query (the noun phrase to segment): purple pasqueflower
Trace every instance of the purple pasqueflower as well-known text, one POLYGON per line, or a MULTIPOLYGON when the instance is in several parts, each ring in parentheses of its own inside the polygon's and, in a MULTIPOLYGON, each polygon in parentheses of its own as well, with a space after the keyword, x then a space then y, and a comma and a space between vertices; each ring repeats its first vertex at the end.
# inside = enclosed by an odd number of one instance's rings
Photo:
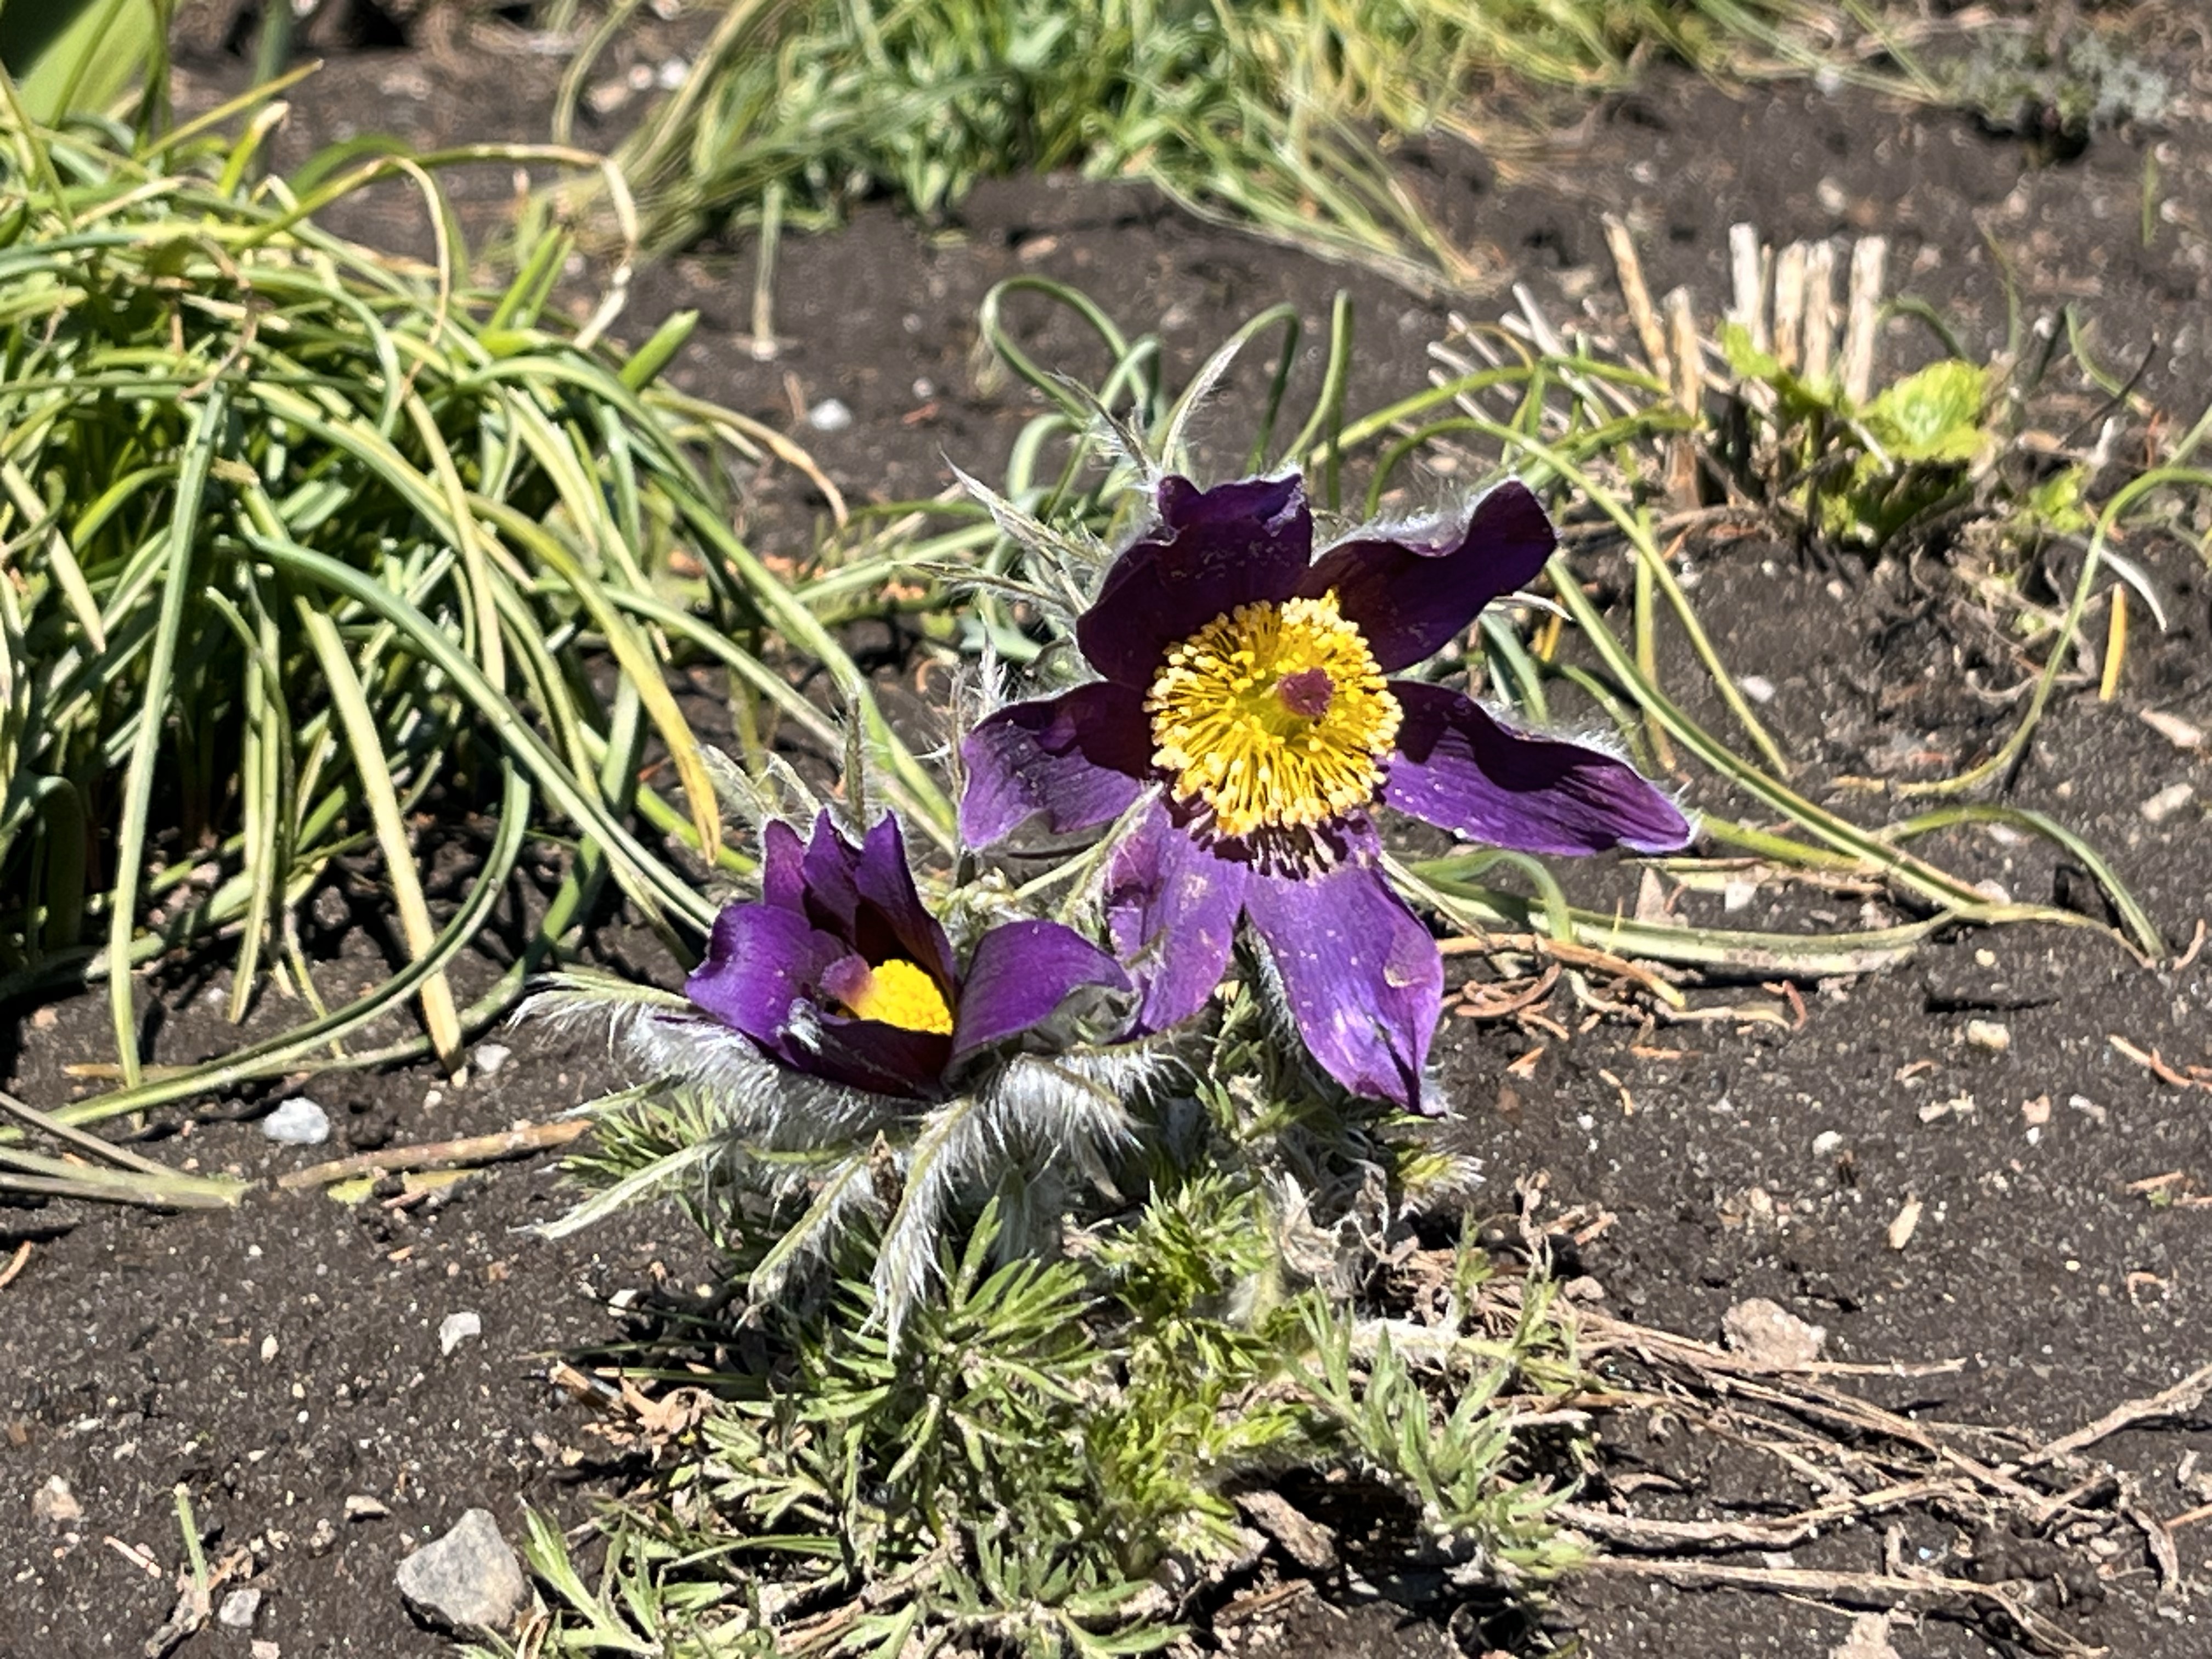
POLYGON ((1516 481, 1489 489, 1457 517, 1402 529, 1361 528, 1313 557, 1311 516, 1299 477, 1249 479, 1204 489, 1170 474, 1157 485, 1158 521, 1117 556, 1076 631, 1082 653, 1103 678, 1052 698, 1017 703, 982 721, 963 745, 969 776, 960 823, 971 845, 991 845, 1036 816, 1061 835, 1115 820, 1155 787, 1159 793, 1109 857, 1105 884, 1108 930, 1139 983, 1138 1030, 1158 1030, 1195 1012, 1218 984, 1241 915, 1267 947, 1305 1044, 1323 1068, 1352 1091, 1420 1110, 1420 1077, 1441 1001, 1442 963, 1434 939, 1378 869, 1377 803, 1494 846, 1545 854, 1678 849, 1692 835, 1684 814, 1628 764, 1595 748, 1510 730, 1459 691, 1390 676, 1435 653, 1494 599, 1534 578, 1556 542, 1534 495, 1516 481))
POLYGON ((685 983, 692 1004, 742 1034, 770 1059, 796 1072, 880 1095, 927 1101, 947 1096, 950 1079, 979 1054, 1044 1024, 1073 992, 1088 986, 1126 993, 1130 981, 1111 957, 1067 927, 1039 919, 1007 922, 983 933, 961 972, 945 931, 918 896, 896 818, 881 819, 854 848, 823 812, 804 846, 792 827, 772 820, 763 828, 761 900, 729 905, 717 916, 707 957, 685 983))

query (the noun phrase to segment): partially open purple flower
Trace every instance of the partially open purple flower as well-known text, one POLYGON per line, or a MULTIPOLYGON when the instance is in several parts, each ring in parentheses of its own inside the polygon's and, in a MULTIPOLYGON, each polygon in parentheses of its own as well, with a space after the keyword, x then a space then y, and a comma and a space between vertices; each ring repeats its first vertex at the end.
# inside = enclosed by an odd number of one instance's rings
POLYGON ((1076 630, 1082 653, 1103 678, 1052 698, 1014 704, 981 723, 963 748, 971 780, 960 811, 965 838, 988 846, 1037 815, 1060 835, 1114 820, 1156 785, 1161 793, 1109 860, 1106 910, 1112 939, 1139 982, 1139 1029, 1157 1031, 1196 1012, 1218 983, 1241 914, 1266 945, 1305 1042, 1321 1066, 1351 1090, 1420 1110, 1420 1074, 1441 1003, 1442 964, 1433 939, 1377 869, 1372 809, 1379 802, 1491 845, 1547 854, 1678 849, 1692 833, 1680 811, 1626 763, 1592 747, 1513 732, 1458 691, 1388 677, 1428 657, 1459 634, 1491 600, 1534 579, 1556 541, 1541 505, 1517 482, 1490 489, 1460 518, 1408 531, 1359 530, 1313 557, 1311 517, 1299 477, 1249 479, 1204 489, 1171 475, 1158 485, 1158 522, 1119 556, 1076 630))
POLYGON ((694 1005, 741 1033, 771 1059, 797 1072, 876 1094, 928 1101, 945 1097, 949 1079, 976 1055, 1043 1024, 1082 987, 1127 992, 1130 981, 1112 957, 1068 928, 1043 920, 1009 922, 984 933, 960 972, 945 931, 919 899, 895 818, 881 819, 855 848, 823 813, 805 845, 789 826, 772 821, 764 827, 762 899, 726 907, 717 918, 707 957, 688 979, 685 992, 694 1005))

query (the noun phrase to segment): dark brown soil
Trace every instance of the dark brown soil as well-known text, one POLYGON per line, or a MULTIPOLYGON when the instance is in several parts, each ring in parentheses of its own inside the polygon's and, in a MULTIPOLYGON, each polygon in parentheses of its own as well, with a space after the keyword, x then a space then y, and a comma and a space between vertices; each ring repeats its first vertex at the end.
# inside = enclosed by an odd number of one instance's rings
MULTIPOLYGON (((2156 1206, 2130 1184, 2170 1170, 2212 1188, 2212 1101, 2166 1087, 2112 1047, 2112 1035, 2180 1065, 2205 1060, 2212 972, 2145 970, 2099 934, 2023 928, 1945 939, 1902 969, 1803 992, 1802 1029, 1728 1021, 1651 1030, 1601 1024, 1509 1079, 1501 1069, 1543 1039, 1512 1027, 1454 1019, 1440 1045, 1447 1089, 1503 1212, 1518 1180, 1542 1173, 1549 1206, 1598 1205, 1615 1218, 1582 1255, 1616 1314, 1711 1338, 1730 1303, 1765 1295, 1826 1328, 1836 1358, 1968 1360, 1955 1376, 1862 1386, 1887 1405, 2058 1432, 2212 1361, 2212 1211, 2156 1206), (2002 1054, 1965 1042, 1969 1018, 2008 1025, 2002 1054), (1908 1197, 1924 1212, 1902 1251, 1884 1233, 1908 1197)), ((622 1335, 615 1291, 692 1284, 698 1246, 673 1214, 634 1217, 558 1245, 515 1232, 565 1201, 546 1163, 503 1168, 410 1209, 258 1190, 235 1215, 198 1218, 0 1207, 0 1248, 34 1244, 0 1302, 0 1656, 135 1652, 171 1608, 181 1547, 170 1492, 183 1482, 218 1554, 250 1547, 267 1595, 256 1631, 289 1658, 439 1652, 399 1607, 391 1571, 407 1547, 481 1504, 516 1536, 524 1504, 578 1522, 604 1468, 588 1416, 544 1380, 550 1355, 622 1335), (66 1530, 29 1522, 32 1495, 59 1475, 86 1511, 66 1530), (439 1322, 478 1311, 483 1334, 441 1356, 439 1322), (348 1522, 353 1495, 388 1506, 389 1516, 348 1522)), ((1621 210, 1638 228, 1655 288, 1686 283, 1709 316, 1726 295, 1726 226, 1748 218, 1771 240, 1882 230, 1900 271, 1982 349, 2003 332, 2000 250, 2027 318, 2074 302, 2106 358, 2185 425, 2211 379, 2203 320, 2212 159, 2196 89, 2166 131, 2105 133, 2063 167, 1960 118, 1790 85, 1735 98, 1668 73, 1595 113, 1578 147, 1508 184, 1463 155, 1433 157, 1426 185, 1458 234, 1559 318, 1613 312, 1596 216, 1621 210), (2137 232, 2146 155, 2156 153, 2163 200, 2148 248, 2137 232)), ((1181 370, 1261 306, 1290 301, 1316 338, 1339 285, 1359 304, 1355 411, 1420 386, 1446 307, 1178 216, 1140 188, 1050 181, 985 186, 951 227, 922 230, 878 206, 834 238, 787 241, 778 279, 776 361, 748 350, 750 255, 693 255, 641 274, 629 332, 687 306, 703 313, 676 381, 794 430, 854 501, 932 495, 951 461, 990 477, 1036 404, 973 377, 976 305, 994 281, 1028 270, 1078 283, 1133 330, 1158 329, 1181 370), (834 434, 795 425, 799 399, 840 398, 855 418, 834 434)), ((1818 568, 1792 549, 1744 543, 1692 551, 1699 610, 1731 669, 1776 688, 1764 711, 1819 794, 1869 820, 1906 810, 1826 781, 1883 772, 1915 749, 1967 761, 2002 738, 2019 704, 1993 700, 2022 675, 1951 610, 1942 582, 1818 568)), ((2205 909, 2212 833, 2198 801, 2153 825, 2140 803, 2205 769, 2137 717, 2154 708, 2212 726, 2207 587, 2193 554, 2146 548, 2173 631, 2139 635, 2116 702, 2062 695, 2013 791, 2102 848, 2178 945, 2205 909)), ((432 48, 343 56, 296 98, 288 155, 371 129, 430 140, 538 137, 560 64, 514 36, 463 33, 432 48)), ((1590 1654, 1826 1656, 1849 1626, 1823 1607, 1592 1577, 1569 1584, 1545 1622, 1590 1654)), ((589 1049, 523 1031, 507 1066, 460 1090, 416 1073, 310 1085, 356 1139, 424 1140, 550 1116, 605 1080, 589 1049)), ((1229 1637, 1254 1653, 1437 1655, 1504 1644, 1502 1626, 1294 1599, 1229 1637)), ((2152 1659, 2212 1654, 2200 1606, 2166 1596, 2139 1550, 2094 1565, 2095 1601, 2063 1613, 2087 1640, 2152 1659)), ((104 1006, 20 1011, 9 1088, 41 1105, 83 1091, 63 1066, 109 1058, 104 1006)), ((274 1148, 222 1102, 199 1120, 165 1119, 163 1155, 261 1178, 328 1154, 274 1148)), ((2046 851, 1974 830, 1930 840, 1930 856, 2027 900, 2081 890, 2046 851)), ((2185 1454, 2212 1462, 2212 1420, 2126 1433, 2108 1447, 2166 1518, 2204 1501, 2175 1480, 2185 1454)), ((746 527, 765 551, 796 555, 821 504, 793 474, 766 473, 746 527)), ((152 1058, 187 1059, 228 1041, 208 998, 221 977, 170 995, 152 1058)), ((1993 1633, 1933 1620, 1892 1633, 1907 1656, 2018 1652, 1993 1633)), ((1018 330, 1038 359, 1092 372, 1096 344, 1034 307, 1018 330)), ((1714 1511, 1747 1498, 1724 1458, 1681 1454, 1671 1469, 1714 1511)), ((1741 924, 1854 926, 1857 898, 1769 906, 1763 891, 1741 924)), ((1881 1538, 1845 1534, 1803 1553, 1804 1565, 1876 1568, 1881 1538)), ((420 234, 397 194, 353 226, 398 246, 420 234)), ((1247 437, 1235 395, 1212 415, 1222 469, 1236 467, 1247 437)), ((1632 872, 1577 871, 1578 890, 1633 903, 1632 872)), ((2176 1538, 2199 1588, 2212 1576, 2212 1528, 2176 1538)), ((204 56, 185 64, 186 101, 240 72, 204 56)), ((487 216, 512 186, 495 167, 459 190, 487 216)), ((181 1652, 246 1651, 241 1636, 210 1629, 181 1652)), ((1717 920, 1718 896, 1683 895, 1682 914, 1717 920)), ((1686 653, 1662 667, 1676 689, 1698 684, 1686 653)), ((1772 1009, 1787 1002, 1748 986, 1727 994, 1772 1009)), ((1931 1565, 1964 1542, 1930 1534, 1931 1565)))

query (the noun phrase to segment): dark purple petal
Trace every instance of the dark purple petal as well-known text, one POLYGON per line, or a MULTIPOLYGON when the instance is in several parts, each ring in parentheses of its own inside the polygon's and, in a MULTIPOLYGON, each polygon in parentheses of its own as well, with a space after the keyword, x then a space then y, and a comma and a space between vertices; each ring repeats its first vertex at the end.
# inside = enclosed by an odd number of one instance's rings
POLYGON ((804 911, 803 863, 805 848, 796 830, 779 819, 769 819, 763 826, 761 836, 762 854, 762 899, 766 904, 796 912, 804 911))
POLYGON ((1311 557, 1311 518, 1301 480, 1294 474, 1279 478, 1244 480, 1203 489, 1172 474, 1161 481, 1157 498, 1162 521, 1122 553, 1109 570, 1096 602, 1078 622, 1078 637, 1084 655, 1109 679, 1140 690, 1149 689, 1169 648, 1243 603, 1289 598, 1311 557))
POLYGON ((1197 1012, 1218 987, 1231 947, 1249 876, 1246 866, 1215 858, 1174 823, 1164 805, 1156 805, 1113 850, 1106 871, 1103 908, 1109 936, 1140 997, 1133 1033, 1160 1031, 1197 1012))
POLYGON ((811 1002, 820 976, 846 952, 841 941, 809 926, 805 918, 791 910, 762 903, 742 903, 726 907, 716 919, 707 957, 686 980, 686 995, 701 1009, 745 1035, 775 1058, 797 1065, 799 1054, 789 1039, 793 1005, 811 1002))
POLYGON ((819 812, 801 860, 801 896, 808 916, 817 927, 836 935, 850 945, 857 926, 860 896, 854 876, 861 854, 837 829, 828 810, 819 812))
POLYGON ((1421 1111, 1421 1074, 1441 1006, 1443 963, 1434 939, 1376 867, 1349 864, 1313 878, 1255 876, 1246 895, 1246 912, 1279 971, 1300 1036, 1320 1067, 1352 1092, 1421 1111))
POLYGON ((854 941, 873 964, 895 956, 912 962, 931 975, 950 1005, 955 987, 951 946, 943 927, 922 903, 915 886, 896 817, 887 814, 868 831, 854 878, 863 901, 861 936, 854 941), (896 945, 883 955, 871 954, 872 924, 868 912, 872 909, 896 945))
POLYGON ((1527 585, 1542 569, 1556 543, 1552 526, 1537 498, 1518 481, 1507 481, 1479 497, 1465 517, 1395 536, 1357 533, 1325 551, 1299 580, 1297 593, 1310 598, 1334 590, 1341 614, 1359 627, 1381 670, 1389 673, 1430 657, 1465 628, 1491 600, 1527 585))
POLYGON ((1078 687, 1055 698, 1013 704, 981 722, 962 746, 969 777, 959 809, 963 837, 970 846, 988 846, 1005 838, 1032 817, 1042 812, 1052 832, 1068 835, 1118 817, 1134 800, 1149 769, 1152 744, 1141 693, 1109 681, 1078 687))
POLYGON ((838 938, 872 965, 894 958, 909 960, 931 975, 950 1004, 954 990, 949 943, 940 926, 923 906, 915 885, 896 817, 885 816, 869 830, 862 846, 855 849, 837 830, 826 811, 818 817, 803 860, 804 900, 808 915, 817 927, 838 938))
POLYGON ((942 1033, 915 1030, 878 1021, 824 1013, 808 1048, 794 1043, 793 1068, 870 1092, 904 1098, 929 1098, 941 1093, 940 1082, 950 1061, 951 1039, 942 1033))
POLYGON ((1086 985, 1122 991, 1130 989, 1127 977, 1109 956, 1067 927, 1048 921, 1030 919, 1001 926, 987 932, 975 946, 962 989, 952 1041, 952 1058, 955 1062, 988 1046, 1030 1029, 1050 1018, 1070 994, 1086 985))
POLYGON ((1674 851, 1688 843, 1692 831, 1682 812, 1656 787, 1622 760, 1576 743, 1512 732, 1462 694, 1424 684, 1391 682, 1404 714, 1383 787, 1383 799, 1401 811, 1493 846, 1541 854, 1591 854, 1620 844, 1643 854, 1674 851))

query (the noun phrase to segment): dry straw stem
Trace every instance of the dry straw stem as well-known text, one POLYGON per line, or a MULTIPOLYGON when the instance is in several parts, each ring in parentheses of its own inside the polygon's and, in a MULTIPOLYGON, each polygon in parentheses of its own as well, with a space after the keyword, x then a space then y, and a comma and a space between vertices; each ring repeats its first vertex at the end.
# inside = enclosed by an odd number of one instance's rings
POLYGON ((1773 354, 1784 370, 1802 369, 1805 321, 1808 302, 1808 245, 1795 241, 1782 249, 1774 260, 1771 342, 1773 354))
POLYGON ((1666 337, 1655 310, 1633 237, 1624 220, 1607 212, 1601 219, 1605 237, 1614 264, 1619 285, 1651 374, 1662 383, 1675 383, 1666 337))
POLYGON ((275 1183, 279 1189, 293 1190, 327 1186, 366 1175, 385 1175, 417 1170, 465 1168, 523 1157, 570 1145, 592 1127, 588 1120, 573 1119, 549 1123, 520 1126, 504 1132, 376 1151, 331 1160, 280 1176, 275 1183))
POLYGON ((1802 367, 1806 380, 1816 385, 1827 380, 1832 371, 1835 346, 1834 247, 1832 241, 1823 240, 1810 245, 1805 255, 1802 367))
POLYGON ((2124 1404, 2080 1430, 2040 1446, 2016 1430, 1929 1422, 1886 1410, 1815 1379, 1825 1376, 1908 1377, 1955 1370, 1960 1364, 1778 1364, 1583 1310, 1575 1314, 1577 1352, 1610 1387, 1604 1412, 1662 1410, 1693 1433, 1712 1436, 1772 1460, 1784 1479, 1814 1488, 1817 1500, 1792 1514, 1692 1521, 1637 1516, 1620 1498, 1611 1507, 1565 1505, 1560 1518, 1614 1551, 1591 1564, 1598 1570, 1657 1577, 1684 1586, 1723 1586, 1804 1596, 1848 1606, 1959 1612, 1978 1606, 2002 1613, 2039 1652, 2072 1656, 2094 1651, 2011 1589, 1932 1572, 1906 1564, 1892 1543, 1884 1572, 1839 1572, 1705 1561, 1695 1557, 1747 1549, 1785 1550, 1846 1527, 1911 1512, 2044 1532, 2060 1513, 2111 1533, 2138 1533, 2160 1561, 2172 1554, 2169 1525, 2144 1511, 2128 1480, 2081 1458, 2087 1448, 2128 1427, 2192 1413, 2212 1390, 2211 1367, 2159 1394, 2124 1404), (2067 1468, 2069 1489, 2054 1494, 2026 1484, 2022 1475, 2046 1466, 2067 1468))
MULTIPOLYGON (((1665 303, 1673 370, 1673 394, 1676 407, 1696 422, 1701 416, 1704 386, 1702 343, 1691 297, 1686 289, 1677 288, 1668 294, 1665 303)), ((1676 434, 1668 446, 1667 495, 1670 504, 1676 512, 1694 510, 1698 504, 1698 459, 1695 428, 1676 434)), ((1646 672, 1652 672, 1650 663, 1644 663, 1646 672)))
POLYGON ((1732 223, 1729 229, 1732 295, 1728 319, 1746 329, 1756 349, 1770 350, 1771 339, 1765 299, 1766 278, 1772 255, 1762 246, 1756 227, 1746 222, 1732 223))
POLYGON ((1886 238, 1868 235, 1855 244, 1850 255, 1845 330, 1842 358, 1841 383, 1845 398, 1854 406, 1864 405, 1872 396, 1877 332, 1887 251, 1886 238))

